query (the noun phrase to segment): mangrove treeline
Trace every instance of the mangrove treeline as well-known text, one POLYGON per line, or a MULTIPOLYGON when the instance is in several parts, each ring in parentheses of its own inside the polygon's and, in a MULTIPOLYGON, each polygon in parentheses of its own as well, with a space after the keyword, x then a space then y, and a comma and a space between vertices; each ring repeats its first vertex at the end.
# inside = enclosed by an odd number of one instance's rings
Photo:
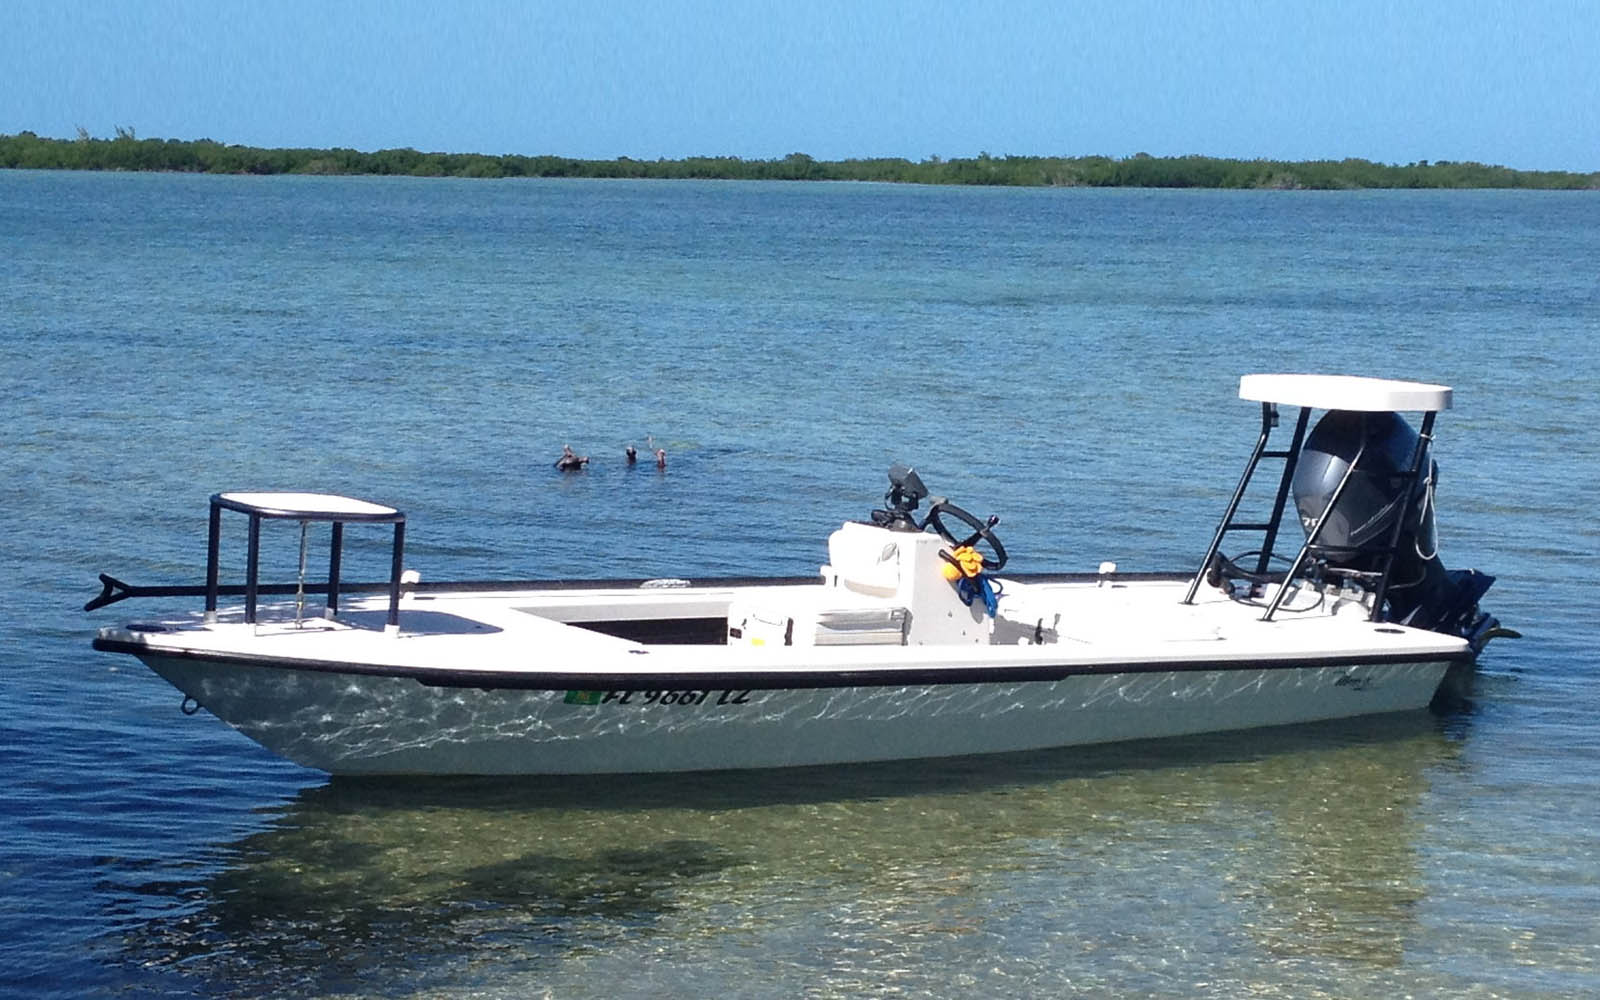
POLYGON ((589 160, 564 157, 421 152, 408 148, 363 152, 351 149, 261 148, 224 144, 210 140, 138 139, 131 129, 118 128, 114 139, 94 138, 81 131, 76 139, 48 139, 29 132, 0 136, 0 168, 187 172, 229 174, 404 175, 484 178, 539 177, 868 181, 960 185, 1322 189, 1397 188, 1491 188, 1600 189, 1600 172, 1524 171, 1472 162, 1426 162, 1395 166, 1357 159, 1300 162, 1228 159, 1203 156, 1059 157, 979 155, 975 158, 909 160, 884 158, 821 161, 799 152, 768 161, 716 156, 650 160, 589 160))

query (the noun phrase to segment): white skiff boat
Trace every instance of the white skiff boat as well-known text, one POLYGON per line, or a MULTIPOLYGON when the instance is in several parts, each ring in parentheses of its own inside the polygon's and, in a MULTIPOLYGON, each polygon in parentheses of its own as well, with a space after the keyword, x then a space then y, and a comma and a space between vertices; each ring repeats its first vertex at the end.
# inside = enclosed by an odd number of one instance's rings
POLYGON ((1477 606, 1492 577, 1443 569, 1434 550, 1432 423, 1452 399, 1445 386, 1343 376, 1245 375, 1239 396, 1261 404, 1261 434, 1209 547, 1192 573, 1126 574, 1105 563, 1098 574, 1008 575, 996 527, 929 493, 910 468, 892 468, 885 507, 832 533, 819 577, 795 580, 430 583, 403 569, 405 515, 390 506, 326 494, 226 492, 212 496, 206 585, 139 588, 102 575, 104 590, 85 610, 134 596, 205 596, 203 611, 100 629, 94 648, 136 656, 183 693, 186 712, 202 707, 279 755, 336 774, 578 774, 777 767, 1001 752, 1293 724, 1426 707, 1450 670, 1470 665, 1483 642, 1506 631, 1477 606), (392 526, 391 578, 368 585, 339 580, 344 526, 392 526), (272 519, 302 522, 301 578, 291 585, 258 582, 261 523, 272 519), (219 582, 221 523, 225 510, 248 518, 246 582, 219 582), (1239 514, 1249 483, 1264 459, 1283 463, 1274 502, 1254 521, 1239 514), (327 580, 305 581, 304 525, 331 521, 327 580), (1274 565, 1273 552, 1291 495, 1305 538, 1274 565), (1300 408, 1288 447, 1268 450, 1280 405, 1300 408), (1230 539, 1252 550, 1248 557, 1222 555, 1230 539), (1420 434, 1396 414, 1421 412, 1420 434), (1308 435, 1313 410, 1325 411, 1308 435))

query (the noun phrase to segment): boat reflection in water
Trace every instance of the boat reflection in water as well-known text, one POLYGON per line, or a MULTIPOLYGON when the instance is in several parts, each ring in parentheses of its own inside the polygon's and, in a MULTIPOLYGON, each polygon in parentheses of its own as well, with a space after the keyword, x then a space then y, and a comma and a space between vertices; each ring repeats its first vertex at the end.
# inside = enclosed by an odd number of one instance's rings
POLYGON ((784 771, 521 779, 339 779, 301 793, 262 831, 224 848, 221 867, 194 884, 154 885, 136 864, 119 890, 153 897, 115 960, 169 973, 212 993, 372 994, 552 990, 558 995, 613 995, 622 981, 632 990, 726 994, 759 982, 772 993, 850 993, 890 975, 909 992, 949 990, 949 969, 970 962, 961 992, 1129 987, 1160 992, 1220 976, 1256 993, 1292 995, 1320 965, 1379 976, 1399 963, 1427 893, 1419 805, 1433 769, 1450 764, 1458 747, 1425 712, 1281 730, 991 757, 784 771))

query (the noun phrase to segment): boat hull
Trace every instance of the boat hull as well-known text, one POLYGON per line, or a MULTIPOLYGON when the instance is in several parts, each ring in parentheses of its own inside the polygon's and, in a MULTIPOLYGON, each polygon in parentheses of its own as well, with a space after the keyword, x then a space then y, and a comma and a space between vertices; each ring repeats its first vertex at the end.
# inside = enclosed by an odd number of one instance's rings
POLYGON ((337 774, 610 774, 784 767, 1008 752, 1294 724, 1424 708, 1452 664, 1449 659, 1300 666, 1193 665, 1184 669, 1108 672, 1104 667, 1038 681, 782 688, 679 688, 667 690, 600 690, 572 688, 508 688, 428 685, 414 677, 273 666, 145 653, 139 658, 195 702, 263 746, 297 763, 337 774))

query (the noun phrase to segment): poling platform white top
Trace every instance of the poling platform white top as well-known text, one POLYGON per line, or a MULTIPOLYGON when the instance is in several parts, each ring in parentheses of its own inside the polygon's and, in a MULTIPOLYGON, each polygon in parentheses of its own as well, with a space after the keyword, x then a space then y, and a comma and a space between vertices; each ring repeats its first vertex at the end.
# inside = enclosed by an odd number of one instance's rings
POLYGON ((216 495, 214 500, 231 509, 273 517, 302 518, 322 520, 334 520, 342 518, 369 520, 404 519, 396 508, 358 499, 328 494, 301 492, 225 492, 216 495))
POLYGON ((1270 403, 1335 410, 1378 412, 1401 411, 1440 411, 1452 407, 1452 388, 1441 385, 1357 376, 1297 374, 1249 374, 1241 377, 1239 394, 1242 399, 1270 403))

